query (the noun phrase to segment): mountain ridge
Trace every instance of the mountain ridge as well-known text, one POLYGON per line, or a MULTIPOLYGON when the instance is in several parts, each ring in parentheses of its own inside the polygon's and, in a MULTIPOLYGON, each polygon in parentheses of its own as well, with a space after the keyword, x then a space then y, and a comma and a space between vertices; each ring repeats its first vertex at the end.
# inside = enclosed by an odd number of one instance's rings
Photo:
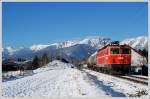
MULTIPOLYGON (((80 59, 84 59, 93 53, 98 49, 103 46, 104 42, 104 39, 109 39, 111 38, 106 38, 97 36, 95 37, 87 37, 83 39, 77 40, 69 40, 59 43, 55 43, 47 45, 42 44, 36 45, 30 46, 32 47, 25 48, 13 49, 12 47, 8 47, 3 49, 3 54, 2 52, 3 59, 14 58, 16 59, 21 57, 26 58, 32 58, 36 55, 37 55, 41 56, 43 53, 47 53, 48 55, 54 57, 52 58, 56 58, 57 55, 60 49, 62 52, 62 57, 66 58, 69 62, 71 60, 68 58, 74 58, 76 61, 78 56, 79 59, 79 56, 83 58, 80 59), (77 56, 76 54, 77 52, 77 56), (69 53, 71 54, 68 54, 69 53)), ((134 48, 139 49, 143 48, 148 49, 148 38, 145 36, 141 36, 133 38, 128 38, 121 41, 120 44, 127 44, 134 48)))

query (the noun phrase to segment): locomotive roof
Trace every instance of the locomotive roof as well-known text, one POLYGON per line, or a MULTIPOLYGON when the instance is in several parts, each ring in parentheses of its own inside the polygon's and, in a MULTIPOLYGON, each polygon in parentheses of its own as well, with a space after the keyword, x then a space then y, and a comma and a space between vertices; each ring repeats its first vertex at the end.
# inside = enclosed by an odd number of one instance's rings
POLYGON ((130 46, 125 44, 123 45, 113 44, 109 44, 99 49, 98 51, 100 51, 108 47, 113 47, 111 46, 118 47, 130 47, 130 46))
POLYGON ((142 53, 128 45, 124 44, 124 45, 113 44, 109 44, 99 49, 98 52, 108 47, 113 47, 111 46, 118 47, 129 47, 130 48, 139 54, 143 56, 144 56, 142 53))

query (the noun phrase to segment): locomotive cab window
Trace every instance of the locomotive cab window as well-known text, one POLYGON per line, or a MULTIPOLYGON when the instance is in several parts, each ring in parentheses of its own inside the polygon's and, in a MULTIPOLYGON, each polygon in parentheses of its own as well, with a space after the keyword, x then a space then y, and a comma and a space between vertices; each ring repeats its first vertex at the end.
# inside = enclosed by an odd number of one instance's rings
POLYGON ((123 48, 122 50, 122 54, 130 54, 130 52, 129 48, 123 48))
POLYGON ((109 53, 114 54, 119 54, 119 48, 111 48, 111 52, 109 53))

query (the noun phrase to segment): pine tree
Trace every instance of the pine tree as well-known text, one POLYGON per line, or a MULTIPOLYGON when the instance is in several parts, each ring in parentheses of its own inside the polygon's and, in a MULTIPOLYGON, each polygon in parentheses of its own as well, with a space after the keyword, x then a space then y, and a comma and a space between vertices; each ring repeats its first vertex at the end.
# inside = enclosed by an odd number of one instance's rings
POLYGON ((56 58, 57 60, 61 60, 63 58, 62 55, 62 49, 58 49, 60 50, 57 50, 56 54, 56 58))
POLYGON ((39 68, 40 64, 39 65, 40 60, 39 60, 38 56, 35 56, 32 62, 32 69, 34 69, 39 68))
POLYGON ((18 58, 18 61, 21 61, 21 58, 18 58))
POLYGON ((42 63, 42 65, 44 65, 50 62, 50 60, 47 54, 45 53, 44 53, 41 59, 42 63))

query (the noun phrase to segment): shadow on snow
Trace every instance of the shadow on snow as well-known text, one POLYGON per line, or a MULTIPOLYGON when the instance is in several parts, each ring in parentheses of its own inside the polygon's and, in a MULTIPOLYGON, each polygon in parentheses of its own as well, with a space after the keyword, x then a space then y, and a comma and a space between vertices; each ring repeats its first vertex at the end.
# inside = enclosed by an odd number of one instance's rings
POLYGON ((126 97, 125 94, 124 94, 120 92, 118 92, 112 89, 112 86, 103 85, 105 84, 101 81, 99 80, 98 79, 96 76, 92 75, 85 71, 84 71, 86 74, 89 80, 94 83, 94 84, 98 86, 98 88, 99 88, 106 92, 106 95, 111 95, 113 97, 126 97))

